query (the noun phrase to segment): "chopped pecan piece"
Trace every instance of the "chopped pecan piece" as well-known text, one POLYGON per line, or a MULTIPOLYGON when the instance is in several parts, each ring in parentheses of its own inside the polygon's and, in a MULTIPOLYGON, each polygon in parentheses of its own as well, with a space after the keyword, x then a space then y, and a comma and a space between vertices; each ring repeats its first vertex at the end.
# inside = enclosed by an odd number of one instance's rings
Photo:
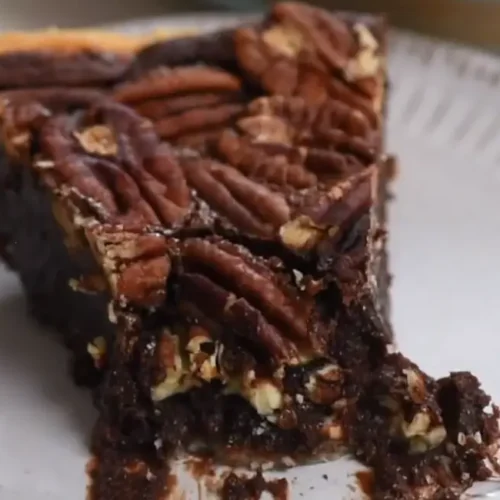
MULTIPOLYGON (((172 142, 183 142, 185 136, 195 134, 211 136, 214 130, 231 123, 243 110, 244 95, 241 81, 231 74, 220 69, 201 66, 189 66, 170 69, 165 67, 157 68, 136 80, 118 87, 113 95, 118 101, 131 105, 140 113, 153 120, 157 132, 159 136, 172 142)), ((203 141, 191 141, 191 144, 203 144, 203 141)))
POLYGON ((237 57, 242 68, 269 93, 286 96, 300 95, 310 104, 320 104, 332 97, 343 101, 364 113, 373 125, 379 124, 378 114, 380 105, 378 95, 381 91, 382 73, 381 57, 378 52, 379 43, 369 29, 361 25, 352 26, 346 20, 317 8, 292 2, 277 4, 268 19, 260 25, 236 29, 235 40, 237 57))
POLYGON ((118 152, 118 146, 112 131, 109 127, 102 125, 94 125, 80 132, 75 132, 75 136, 82 147, 86 152, 103 156, 115 156, 118 152))

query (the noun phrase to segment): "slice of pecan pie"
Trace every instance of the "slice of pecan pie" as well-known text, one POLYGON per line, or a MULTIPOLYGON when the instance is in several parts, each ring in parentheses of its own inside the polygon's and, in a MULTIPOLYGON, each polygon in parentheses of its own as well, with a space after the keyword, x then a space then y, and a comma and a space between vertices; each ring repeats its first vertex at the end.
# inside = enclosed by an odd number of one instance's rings
MULTIPOLYGON (((39 38, 40 48, 0 53, 2 100, 1 128, 3 151, 0 168, 0 253, 22 279, 31 309, 39 319, 61 331, 75 358, 74 369, 78 382, 93 386, 100 415, 92 443, 98 458, 138 453, 163 463, 180 450, 201 451, 229 464, 290 466, 348 451, 375 469, 376 498, 452 498, 473 481, 487 476, 498 441, 497 415, 484 412, 489 400, 471 374, 456 374, 436 382, 394 350, 388 319, 385 208, 392 169, 382 147, 385 89, 385 26, 382 19, 330 13, 300 4, 278 4, 264 21, 218 33, 157 42, 139 51, 140 43, 123 42, 123 50, 109 48, 99 37, 71 44, 71 51, 39 38)), ((95 498, 129 498, 98 473, 94 490, 95 498)))

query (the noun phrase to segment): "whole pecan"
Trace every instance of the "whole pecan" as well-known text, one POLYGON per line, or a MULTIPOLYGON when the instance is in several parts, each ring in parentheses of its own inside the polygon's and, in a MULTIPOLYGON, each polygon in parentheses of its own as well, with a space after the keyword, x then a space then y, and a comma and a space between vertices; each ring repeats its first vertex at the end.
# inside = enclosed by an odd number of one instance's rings
POLYGON ((379 53, 379 43, 371 31, 364 25, 352 25, 342 18, 315 7, 291 2, 277 4, 267 19, 261 24, 238 29, 235 33, 236 54, 242 68, 269 93, 288 97, 300 94, 308 103, 320 104, 332 97, 343 101, 364 113, 373 125, 380 123, 377 114, 381 105, 378 94, 382 92, 382 65, 379 53))
POLYGON ((209 140, 217 130, 231 123, 242 110, 245 99, 241 81, 233 75, 223 70, 206 66, 184 66, 173 68, 159 67, 135 80, 121 85, 115 90, 114 98, 133 107, 136 111, 152 120, 160 137, 176 143, 194 145, 203 148, 203 137, 209 140))

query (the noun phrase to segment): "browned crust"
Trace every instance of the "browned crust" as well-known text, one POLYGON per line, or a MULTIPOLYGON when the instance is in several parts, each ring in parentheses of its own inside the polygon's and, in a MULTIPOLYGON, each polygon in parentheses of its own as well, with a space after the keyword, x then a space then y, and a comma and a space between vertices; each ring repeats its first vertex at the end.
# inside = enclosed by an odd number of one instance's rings
POLYGON ((0 35, 0 54, 14 52, 52 51, 67 54, 82 51, 103 51, 121 54, 128 54, 133 53, 152 43, 168 39, 192 34, 194 30, 178 29, 166 29, 139 35, 125 34, 102 30, 80 29, 61 29, 54 28, 46 30, 23 32, 10 32, 0 35))

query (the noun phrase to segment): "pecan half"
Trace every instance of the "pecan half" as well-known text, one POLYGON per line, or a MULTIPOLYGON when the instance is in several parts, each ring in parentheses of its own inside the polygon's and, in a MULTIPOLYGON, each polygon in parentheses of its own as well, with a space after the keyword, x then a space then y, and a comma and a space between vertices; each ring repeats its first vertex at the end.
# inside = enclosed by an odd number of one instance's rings
POLYGON ((269 93, 286 96, 301 95, 310 104, 320 104, 332 97, 343 101, 364 113, 374 126, 379 122, 377 115, 380 104, 377 93, 381 92, 380 77, 382 69, 377 41, 368 28, 361 26, 354 28, 343 19, 317 8, 292 2, 277 4, 268 18, 260 25, 237 29, 235 35, 236 54, 241 67, 269 93))
POLYGON ((370 209, 372 202, 372 184, 375 173, 373 167, 332 186, 327 192, 318 193, 305 202, 289 221, 280 228, 279 235, 283 245, 296 253, 315 260, 317 270, 333 277, 341 287, 343 300, 347 304, 364 292, 369 253, 367 247, 370 236, 370 209))
POLYGON ((189 239, 180 244, 180 256, 175 268, 177 286, 177 300, 184 304, 192 304, 213 322, 222 326, 222 331, 246 337, 251 341, 264 348, 276 362, 293 362, 301 357, 301 353, 306 353, 312 350, 321 351, 324 347, 326 337, 332 326, 326 319, 320 318, 314 299, 296 288, 285 274, 280 274, 271 268, 266 260, 254 256, 245 248, 217 239, 189 239))
MULTIPOLYGON (((231 74, 220 69, 201 66, 187 66, 170 69, 165 67, 157 68, 138 79, 118 87, 114 94, 115 99, 134 107, 136 111, 153 120, 157 132, 159 136, 172 142, 182 142, 185 136, 195 134, 206 134, 208 138, 216 129, 231 123, 234 118, 242 112, 245 97, 242 91, 242 82, 231 74)), ((190 141, 194 145, 204 141, 190 141)))
POLYGON ((192 225, 206 226, 210 219, 214 222, 218 222, 227 227, 234 227, 246 233, 266 238, 272 239, 280 226, 289 219, 289 206, 281 193, 274 191, 265 185, 248 178, 239 171, 231 166, 197 156, 189 155, 181 155, 179 160, 190 186, 196 190, 197 196, 212 210, 199 212, 196 219, 192 219, 192 225))
MULTIPOLYGON (((345 230, 351 227, 364 214, 368 213, 372 203, 372 182, 375 166, 358 173, 339 183, 334 185, 326 192, 302 207, 301 214, 302 226, 308 225, 315 228, 328 231, 332 244, 338 243, 345 234, 345 230)), ((295 222, 291 221, 290 226, 296 226, 295 222)), ((283 233, 286 233, 286 227, 282 227, 283 233)))
POLYGON ((96 257, 106 275, 113 296, 116 300, 126 304, 130 303, 144 307, 152 307, 159 306, 164 302, 165 296, 166 284, 170 271, 170 261, 167 255, 167 244, 164 238, 156 234, 141 232, 124 231, 121 227, 99 226, 86 228, 87 238, 96 257))
POLYGON ((126 103, 131 103, 159 97, 168 97, 180 93, 206 91, 236 91, 241 89, 241 83, 237 78, 230 74, 218 69, 200 66, 190 66, 171 69, 163 67, 155 70, 136 81, 123 84, 116 89, 114 97, 121 102, 126 103))

